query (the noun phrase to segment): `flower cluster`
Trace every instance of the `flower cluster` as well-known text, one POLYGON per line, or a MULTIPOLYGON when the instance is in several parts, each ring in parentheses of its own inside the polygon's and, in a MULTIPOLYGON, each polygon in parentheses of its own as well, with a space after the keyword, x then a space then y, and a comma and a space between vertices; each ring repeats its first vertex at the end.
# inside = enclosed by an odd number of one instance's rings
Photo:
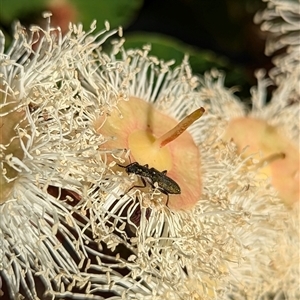
MULTIPOLYGON (((0 292, 10 299, 126 299, 252 299, 267 295, 284 295, 287 299, 299 296, 296 278, 299 274, 297 253, 299 244, 298 225, 299 217, 297 205, 290 207, 285 205, 269 176, 262 176, 261 170, 271 159, 258 160, 253 153, 244 153, 234 138, 226 139, 226 130, 235 118, 248 117, 246 110, 230 89, 224 87, 222 74, 214 70, 201 77, 193 75, 186 58, 180 66, 172 67, 173 62, 163 62, 149 54, 150 48, 124 50, 121 30, 110 30, 107 23, 104 30, 95 34, 95 23, 86 33, 81 26, 71 25, 67 34, 62 35, 59 28, 51 28, 51 15, 47 13, 47 28, 33 26, 28 30, 16 23, 13 44, 4 52, 4 36, 0 35, 0 123, 2 132, 0 154, 1 159, 0 236, 0 292), (178 122, 200 107, 204 107, 206 113, 187 129, 199 154, 193 166, 201 178, 192 188, 197 190, 198 201, 189 209, 165 206, 165 196, 155 181, 142 188, 136 184, 140 178, 126 173, 122 167, 134 156, 126 141, 118 144, 118 138, 129 130, 125 122, 116 132, 104 131, 105 124, 113 125, 119 120, 109 118, 117 111, 120 119, 124 118, 121 108, 124 103, 135 108, 137 98, 144 102, 154 120, 159 111, 160 117, 178 122), (103 43, 118 33, 120 37, 112 42, 113 47, 108 55, 102 49, 103 43)), ((257 88, 253 90, 253 110, 249 115, 265 121, 285 132, 292 144, 299 133, 299 125, 294 118, 299 112, 299 102, 291 102, 297 92, 296 85, 289 90, 292 74, 281 69, 281 74, 286 74, 286 82, 280 85, 270 104, 265 104, 265 90, 270 81, 260 76, 257 88)), ((181 151, 171 165, 188 177, 184 162, 190 160, 189 152, 181 151)), ((131 124, 138 124, 139 114, 130 113, 131 124)), ((154 125, 148 122, 146 128, 150 132, 154 125)), ((175 203, 177 195, 168 195, 175 203)), ((181 178, 183 186, 190 181, 181 178)), ((278 150, 286 155, 286 148, 278 150)))

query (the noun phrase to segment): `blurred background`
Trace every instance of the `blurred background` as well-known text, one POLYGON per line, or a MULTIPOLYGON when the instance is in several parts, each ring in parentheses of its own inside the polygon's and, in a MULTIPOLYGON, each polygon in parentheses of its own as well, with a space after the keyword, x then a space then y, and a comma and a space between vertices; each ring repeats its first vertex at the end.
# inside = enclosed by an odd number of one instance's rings
POLYGON ((0 28, 6 36, 6 46, 8 47, 11 41, 13 22, 18 19, 23 25, 38 24, 43 27, 42 12, 49 11, 53 12, 52 25, 61 27, 63 31, 67 31, 69 22, 82 23, 87 32, 92 21, 97 19, 97 30, 104 29, 104 22, 108 20, 112 28, 122 26, 126 40, 125 48, 140 47, 146 44, 151 44, 152 48, 151 54, 156 56, 160 59, 167 60, 175 59, 176 64, 180 64, 185 54, 189 54, 191 65, 194 73, 201 74, 212 68, 224 70, 226 77, 225 85, 229 87, 236 86, 240 89, 236 94, 246 101, 250 96, 250 87, 256 84, 253 72, 260 67, 268 70, 272 67, 271 58, 264 55, 265 34, 260 31, 259 26, 253 23, 253 18, 256 12, 265 8, 266 3, 261 0, 127 0, 99 0, 95 1, 79 0, 0 0, 0 28))

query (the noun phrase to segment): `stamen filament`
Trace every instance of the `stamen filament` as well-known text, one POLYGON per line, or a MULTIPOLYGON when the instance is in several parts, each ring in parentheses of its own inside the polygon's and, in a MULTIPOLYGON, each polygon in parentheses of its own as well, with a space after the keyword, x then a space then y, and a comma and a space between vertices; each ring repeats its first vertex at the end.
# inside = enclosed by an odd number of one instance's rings
POLYGON ((160 148, 171 142, 184 132, 189 126, 202 116, 205 111, 203 107, 200 107, 200 108, 196 110, 192 113, 186 117, 173 128, 162 136, 155 140, 153 144, 155 145, 159 145, 160 148))

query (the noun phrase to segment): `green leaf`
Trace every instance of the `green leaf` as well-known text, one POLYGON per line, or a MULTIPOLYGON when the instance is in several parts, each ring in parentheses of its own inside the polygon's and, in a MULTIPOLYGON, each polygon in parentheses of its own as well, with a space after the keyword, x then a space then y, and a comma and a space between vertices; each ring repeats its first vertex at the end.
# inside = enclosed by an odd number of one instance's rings
POLYGON ((168 60, 175 59, 178 65, 180 64, 185 55, 188 54, 190 58, 190 62, 192 62, 198 69, 207 70, 208 67, 222 67, 226 66, 228 62, 224 58, 218 57, 211 51, 197 49, 196 47, 193 47, 186 44, 168 36, 160 34, 148 33, 144 33, 132 34, 125 34, 126 41, 125 48, 140 48, 145 45, 151 45, 151 54, 152 54, 164 60, 168 60))
POLYGON ((28 1, 12 0, 0 0, 0 17, 1 23, 5 23, 5 24, 9 25, 13 22, 12 21, 20 19, 22 16, 42 10, 46 5, 46 0, 32 0, 28 1))
POLYGON ((109 21, 111 28, 116 28, 120 26, 125 27, 129 25, 137 14, 139 10, 143 3, 142 0, 101 0, 94 1, 78 0, 73 0, 72 3, 76 8, 78 12, 79 16, 80 22, 82 22, 85 28, 89 27, 93 20, 97 20, 98 27, 100 28, 105 21, 109 21))
POLYGON ((213 68, 216 68, 222 70, 226 73, 225 82, 226 86, 230 87, 236 85, 236 82, 239 82, 240 89, 242 90, 242 94, 248 95, 248 93, 250 86, 247 80, 247 71, 240 66, 232 64, 226 57, 217 56, 214 52, 197 48, 184 43, 178 40, 165 35, 141 32, 136 34, 124 34, 126 41, 124 45, 125 49, 136 48, 140 48, 146 45, 151 45, 151 50, 150 54, 166 61, 175 60, 175 65, 179 65, 182 61, 185 55, 189 55, 189 61, 194 74, 203 74, 213 68))

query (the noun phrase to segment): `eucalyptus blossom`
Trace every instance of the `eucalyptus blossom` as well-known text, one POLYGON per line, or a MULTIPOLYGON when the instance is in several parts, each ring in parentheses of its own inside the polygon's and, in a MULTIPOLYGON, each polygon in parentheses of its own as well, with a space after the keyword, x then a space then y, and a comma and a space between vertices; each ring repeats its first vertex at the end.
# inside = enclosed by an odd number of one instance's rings
MULTIPOLYGON (((58 28, 51 27, 51 14, 44 14, 49 23, 45 29, 34 25, 28 30, 16 23, 13 43, 5 52, 3 34, 0 41, 0 62, 1 124, 3 134, 1 140, 1 180, 0 233, 1 242, 0 271, 3 292, 11 299, 65 299, 201 299, 252 298, 275 292, 296 295, 294 283, 289 277, 281 278, 279 287, 268 283, 272 262, 279 257, 273 251, 284 232, 285 238, 281 251, 290 245, 290 240, 295 241, 295 223, 291 224, 290 211, 281 201, 268 178, 260 178, 257 163, 251 155, 245 158, 239 153, 233 141, 223 141, 222 134, 231 117, 245 115, 246 109, 234 95, 234 89, 225 89, 222 74, 217 71, 208 72, 203 76, 194 76, 186 57, 178 67, 150 55, 150 48, 124 50, 121 30, 110 30, 107 23, 105 29, 97 33, 94 22, 86 33, 80 25, 71 24, 68 32, 63 36, 58 28), (178 122, 201 105, 207 112, 188 129, 200 152, 201 196, 193 208, 186 210, 172 210, 161 201, 163 195, 155 187, 145 190, 134 187, 136 179, 115 169, 116 165, 125 163, 130 154, 130 149, 106 146, 118 136, 103 134, 95 128, 95 122, 119 107, 122 101, 130 102, 136 96, 178 122), (115 36, 109 53, 102 51, 102 45, 110 36, 115 36)), ((255 95, 261 95, 260 81, 255 95)), ((288 128, 299 128, 291 123, 288 128)), ((293 213, 293 223, 297 216, 293 213)))

